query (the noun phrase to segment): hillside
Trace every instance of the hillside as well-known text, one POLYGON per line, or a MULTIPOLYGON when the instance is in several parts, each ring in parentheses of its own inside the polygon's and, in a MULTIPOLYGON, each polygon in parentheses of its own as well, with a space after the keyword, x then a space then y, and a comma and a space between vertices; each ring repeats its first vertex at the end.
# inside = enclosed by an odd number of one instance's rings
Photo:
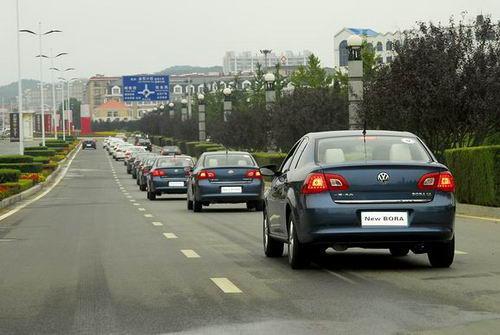
MULTIPOLYGON (((14 82, 4 86, 0 86, 0 98, 4 98, 4 102, 6 103, 10 103, 11 101, 15 101, 17 96, 17 82, 14 82)), ((23 90, 36 88, 37 84, 38 84, 38 80, 26 79, 22 79, 23 90)))
POLYGON ((169 67, 157 73, 158 74, 177 75, 195 73, 206 73, 215 72, 219 73, 222 72, 222 67, 220 66, 203 67, 199 66, 179 65, 181 66, 175 66, 169 67))

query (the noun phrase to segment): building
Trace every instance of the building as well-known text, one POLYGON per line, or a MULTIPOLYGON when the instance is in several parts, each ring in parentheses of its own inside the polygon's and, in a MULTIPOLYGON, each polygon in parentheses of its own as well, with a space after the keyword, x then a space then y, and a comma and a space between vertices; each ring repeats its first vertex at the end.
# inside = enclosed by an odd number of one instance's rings
POLYGON ((373 48, 377 62, 382 64, 392 62, 395 55, 394 50, 394 44, 401 40, 401 32, 395 32, 379 33, 371 29, 359 28, 345 28, 334 35, 334 66, 338 69, 344 69, 347 67, 348 57, 347 40, 349 36, 354 35, 362 36, 366 40, 368 48, 373 48))
POLYGON ((112 121, 126 121, 136 119, 133 108, 124 104, 123 102, 114 100, 110 100, 105 102, 94 109, 92 120, 95 121, 109 122, 112 121))
MULTIPOLYGON (((266 60, 263 54, 259 53, 253 53, 250 51, 245 51, 238 54, 233 51, 227 51, 223 58, 223 70, 224 74, 254 73, 257 67, 257 64, 261 64, 264 67, 266 67, 266 60)), ((300 65, 304 65, 307 63, 307 59, 312 53, 305 49, 304 51, 296 53, 288 51, 277 53, 272 52, 267 55, 267 67, 273 67, 278 63, 284 66, 296 67, 300 65)))
POLYGON ((109 100, 120 102, 122 101, 121 95, 121 91, 122 81, 121 77, 107 77, 103 75, 97 75, 90 78, 87 83, 84 96, 84 103, 88 104, 90 112, 94 117, 95 109, 103 104, 109 100), (117 92, 116 88, 118 88, 120 92, 117 92), (113 92, 113 87, 115 90, 113 92))

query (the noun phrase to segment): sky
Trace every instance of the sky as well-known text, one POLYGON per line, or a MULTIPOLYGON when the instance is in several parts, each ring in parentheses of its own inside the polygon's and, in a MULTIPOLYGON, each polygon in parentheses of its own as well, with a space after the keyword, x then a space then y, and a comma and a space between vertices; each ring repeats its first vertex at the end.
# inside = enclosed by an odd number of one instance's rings
MULTIPOLYGON (((392 31, 414 27, 417 21, 447 22, 451 15, 459 19, 464 12, 467 19, 473 19, 478 13, 490 14, 495 21, 500 19, 500 0, 421 0, 417 1, 397 0, 346 0, 342 1, 324 0, 140 0, 20 0, 20 29, 38 30, 38 23, 42 22, 42 31, 58 29, 63 33, 48 35, 43 38, 43 53, 48 54, 51 48, 55 54, 66 51, 70 54, 56 60, 56 68, 75 67, 72 77, 88 77, 95 74, 116 75, 156 72, 173 65, 190 65, 203 66, 222 65, 223 54, 229 50, 258 52, 259 49, 272 49, 278 52, 286 50, 299 51, 306 49, 316 54, 325 66, 333 66, 333 36, 344 27, 371 28, 380 32, 392 31)), ((16 0, 0 0, 0 86, 17 80, 16 0)), ((38 40, 36 36, 25 34, 21 37, 21 61, 23 78, 39 79, 38 40)), ((43 67, 45 80, 50 77, 47 62, 43 67)))

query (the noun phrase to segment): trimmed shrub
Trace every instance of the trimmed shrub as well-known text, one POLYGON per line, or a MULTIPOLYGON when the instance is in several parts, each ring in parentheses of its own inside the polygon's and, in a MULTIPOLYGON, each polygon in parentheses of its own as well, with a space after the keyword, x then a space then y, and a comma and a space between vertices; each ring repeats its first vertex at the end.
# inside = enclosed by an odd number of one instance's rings
POLYGON ((43 170, 47 170, 54 171, 56 168, 57 170, 58 165, 57 163, 53 163, 49 162, 49 163, 43 165, 43 170))
POLYGON ((0 169, 14 169, 18 170, 22 173, 36 173, 41 172, 43 168, 43 164, 41 163, 35 163, 31 162, 33 163, 0 163, 0 169))
POLYGON ((19 179, 20 175, 20 171, 15 169, 0 169, 0 183, 11 182, 17 182, 19 179))
POLYGON ((70 144, 66 142, 55 142, 51 143, 46 143, 46 146, 51 149, 59 148, 63 147, 64 148, 68 147, 70 144))
POLYGON ((65 157, 66 156, 62 155, 57 154, 51 157, 51 159, 52 161, 57 162, 58 162, 64 159, 65 157))
POLYGON ((25 152, 30 151, 34 151, 45 150, 49 149, 45 146, 36 146, 34 147, 25 147, 24 150, 25 152))
POLYGON ((194 155, 195 157, 199 157, 202 153, 209 151, 209 149, 213 148, 217 148, 219 150, 224 150, 224 146, 223 149, 220 149, 221 148, 221 145, 214 143, 198 142, 198 144, 194 146, 194 155))
POLYGON ((5 163, 29 163, 33 162, 33 157, 25 155, 0 155, 0 164, 5 163))
POLYGON ((195 145, 199 144, 201 142, 195 141, 185 142, 186 149, 185 152, 188 155, 192 156, 196 156, 195 149, 195 145))
POLYGON ((278 168, 280 166, 282 162, 285 158, 287 154, 285 153, 276 153, 258 152, 254 152, 256 153, 252 153, 253 157, 255 158, 259 166, 271 165, 275 164, 278 168))
POLYGON ((53 156, 56 154, 55 150, 51 149, 49 150, 34 150, 26 152, 25 151, 26 155, 34 157, 40 156, 47 157, 53 156))
POLYGON ((500 145, 488 146, 464 148, 446 150, 445 155, 446 163, 453 174, 455 178, 456 186, 456 197, 459 202, 471 204, 491 206, 500 206, 500 145))
POLYGON ((223 146, 213 146, 215 147, 210 147, 206 149, 206 152, 223 151, 227 149, 223 146))
POLYGON ((44 164, 48 164, 50 161, 50 157, 39 156, 35 156, 37 157, 34 157, 34 161, 32 162, 38 162, 44 164))

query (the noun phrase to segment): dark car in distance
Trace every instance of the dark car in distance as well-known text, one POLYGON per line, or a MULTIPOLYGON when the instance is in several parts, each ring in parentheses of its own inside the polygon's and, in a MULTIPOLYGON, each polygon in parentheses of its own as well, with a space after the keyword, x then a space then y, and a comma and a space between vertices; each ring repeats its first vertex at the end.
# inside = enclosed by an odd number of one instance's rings
POLYGON ((262 210, 264 183, 256 161, 249 152, 225 151, 220 151, 216 152, 206 152, 201 155, 195 166, 193 171, 188 180, 187 191, 187 208, 196 212, 200 212, 203 206, 207 206, 213 203, 246 203, 248 209, 262 210))
POLYGON ((147 198, 150 200, 155 200, 158 195, 165 194, 186 194, 187 190, 187 180, 192 170, 194 163, 192 157, 183 155, 177 156, 161 156, 156 159, 146 178, 147 190, 147 198))
POLYGON ((454 220, 455 216, 454 179, 447 167, 438 162, 426 145, 416 135, 406 132, 384 131, 334 131, 305 134, 292 148, 279 169, 274 166, 261 167, 261 174, 273 176, 272 184, 265 194, 265 206, 263 218, 263 241, 265 254, 269 257, 282 256, 284 244, 288 244, 288 259, 292 268, 300 268, 307 265, 312 255, 322 254, 329 246, 340 252, 352 247, 371 248, 388 248, 393 256, 406 256, 410 250, 415 254, 427 253, 432 267, 448 267, 453 263, 455 240, 454 220))
POLYGON ((147 151, 152 152, 152 145, 151 141, 147 138, 136 138, 135 145, 138 146, 144 147, 147 151))
POLYGON ((95 139, 84 139, 82 142, 82 150, 89 149, 96 149, 96 143, 95 139))
POLYGON ((167 156, 177 155, 181 155, 182 153, 179 147, 177 146, 163 146, 160 151, 160 155, 167 156))

